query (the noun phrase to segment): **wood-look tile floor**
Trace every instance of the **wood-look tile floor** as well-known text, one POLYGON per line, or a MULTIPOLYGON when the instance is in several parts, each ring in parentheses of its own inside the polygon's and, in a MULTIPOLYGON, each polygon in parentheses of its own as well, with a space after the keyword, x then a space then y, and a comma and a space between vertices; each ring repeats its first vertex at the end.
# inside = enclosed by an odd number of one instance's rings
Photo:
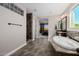
POLYGON ((62 53, 58 52, 56 52, 52 45, 49 43, 47 39, 37 39, 33 41, 31 41, 25 46, 17 51, 13 54, 10 56, 70 56, 68 55, 72 56, 74 55, 62 53))

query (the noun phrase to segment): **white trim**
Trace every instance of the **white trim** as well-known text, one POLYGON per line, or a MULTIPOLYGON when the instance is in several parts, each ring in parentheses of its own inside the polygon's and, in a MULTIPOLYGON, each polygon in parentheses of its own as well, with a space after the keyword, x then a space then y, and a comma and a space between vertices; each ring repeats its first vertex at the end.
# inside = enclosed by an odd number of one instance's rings
POLYGON ((8 53, 3 56, 9 56, 16 52, 18 50, 28 44, 26 43, 24 43, 24 44, 15 49, 8 53))

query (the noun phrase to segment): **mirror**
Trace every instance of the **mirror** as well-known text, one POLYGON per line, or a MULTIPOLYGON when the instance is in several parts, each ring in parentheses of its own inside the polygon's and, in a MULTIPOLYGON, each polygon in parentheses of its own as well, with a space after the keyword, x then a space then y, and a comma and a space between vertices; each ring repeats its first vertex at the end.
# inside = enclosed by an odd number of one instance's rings
POLYGON ((58 29, 56 30, 62 30, 62 23, 61 19, 58 23, 58 29))
POLYGON ((57 30, 61 30, 66 31, 67 29, 67 16, 66 16, 60 20, 56 26, 57 30))
POLYGON ((62 21, 62 30, 65 31, 67 30, 67 16, 63 18, 62 21))

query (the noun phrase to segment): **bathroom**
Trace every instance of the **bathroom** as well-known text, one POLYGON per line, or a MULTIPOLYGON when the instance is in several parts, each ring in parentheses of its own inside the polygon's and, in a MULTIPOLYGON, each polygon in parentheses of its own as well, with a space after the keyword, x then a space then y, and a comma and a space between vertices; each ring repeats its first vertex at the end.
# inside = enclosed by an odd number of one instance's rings
POLYGON ((51 44, 53 45, 56 50, 56 51, 60 52, 64 52, 65 53, 79 55, 79 16, 78 18, 79 14, 78 15, 79 11, 79 4, 75 4, 73 3, 68 7, 67 11, 66 9, 65 11, 62 15, 57 18, 58 21, 57 22, 55 26, 55 34, 53 35, 53 39, 50 40, 51 44))

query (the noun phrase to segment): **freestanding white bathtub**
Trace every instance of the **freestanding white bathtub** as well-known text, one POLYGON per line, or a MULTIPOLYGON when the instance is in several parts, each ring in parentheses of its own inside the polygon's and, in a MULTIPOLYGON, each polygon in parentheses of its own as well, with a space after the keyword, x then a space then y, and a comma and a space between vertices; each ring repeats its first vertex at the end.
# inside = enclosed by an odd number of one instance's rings
POLYGON ((79 48, 79 42, 77 42, 67 37, 58 36, 54 36, 53 39, 54 43, 55 43, 59 46, 65 49, 70 50, 77 50, 75 49, 79 48))

